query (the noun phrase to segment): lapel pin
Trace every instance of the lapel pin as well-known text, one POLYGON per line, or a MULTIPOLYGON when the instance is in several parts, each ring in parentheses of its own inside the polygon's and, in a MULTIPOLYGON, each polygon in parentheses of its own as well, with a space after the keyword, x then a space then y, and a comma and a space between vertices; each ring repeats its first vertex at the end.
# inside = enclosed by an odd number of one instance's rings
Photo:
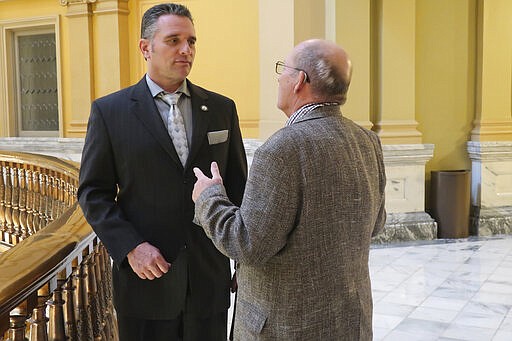
POLYGON ((208 112, 208 107, 206 105, 202 105, 201 108, 201 110, 206 112, 207 110, 208 112))

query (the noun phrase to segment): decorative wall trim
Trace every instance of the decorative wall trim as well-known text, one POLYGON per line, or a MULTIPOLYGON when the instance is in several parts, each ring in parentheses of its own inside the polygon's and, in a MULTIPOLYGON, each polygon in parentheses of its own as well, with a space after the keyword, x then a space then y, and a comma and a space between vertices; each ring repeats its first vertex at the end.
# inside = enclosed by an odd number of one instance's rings
POLYGON ((384 144, 398 144, 402 145, 407 144, 421 144, 421 138, 422 134, 417 130, 418 122, 414 120, 383 120, 376 123, 373 129, 379 136, 384 144))
POLYGON ((97 0, 93 12, 96 15, 116 14, 121 15, 127 16, 130 12, 128 8, 128 0, 97 0))
POLYGON ((502 141, 484 142, 468 141, 467 144, 467 149, 471 160, 488 161, 501 161, 512 160, 512 141, 502 141))
POLYGON ((93 3, 97 1, 95 0, 60 0, 60 5, 62 6, 66 6, 74 4, 84 4, 93 3))
POLYGON ((382 146, 384 154, 384 159, 386 164, 401 164, 405 163, 410 164, 423 164, 423 165, 433 157, 434 148, 434 144, 394 144, 388 145, 386 144, 382 146))
POLYGON ((73 121, 71 122, 70 122, 66 132, 69 134, 81 134, 83 137, 86 133, 87 129, 87 121, 73 121))
POLYGON ((492 141, 499 140, 499 141, 508 140, 512 137, 512 119, 500 120, 484 120, 478 119, 473 121, 474 128, 471 132, 471 140, 476 141, 480 141, 484 139, 488 141, 492 141))

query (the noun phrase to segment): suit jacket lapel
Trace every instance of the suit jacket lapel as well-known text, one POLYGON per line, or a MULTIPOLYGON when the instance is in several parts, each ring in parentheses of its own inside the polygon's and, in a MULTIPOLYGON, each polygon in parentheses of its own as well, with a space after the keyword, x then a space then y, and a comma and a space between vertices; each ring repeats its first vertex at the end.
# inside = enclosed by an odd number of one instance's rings
POLYGON ((211 116, 210 110, 213 110, 208 105, 208 95, 205 91, 191 83, 191 82, 187 80, 187 84, 191 95, 193 128, 191 146, 189 146, 189 154, 187 162, 185 166, 189 167, 192 161, 197 155, 204 140, 208 127, 211 116))
POLYGON ((153 137, 157 140, 162 147, 173 160, 181 166, 181 163, 173 145, 171 138, 166 130, 152 96, 146 82, 145 77, 143 77, 134 87, 131 95, 132 103, 131 111, 151 133, 153 137))

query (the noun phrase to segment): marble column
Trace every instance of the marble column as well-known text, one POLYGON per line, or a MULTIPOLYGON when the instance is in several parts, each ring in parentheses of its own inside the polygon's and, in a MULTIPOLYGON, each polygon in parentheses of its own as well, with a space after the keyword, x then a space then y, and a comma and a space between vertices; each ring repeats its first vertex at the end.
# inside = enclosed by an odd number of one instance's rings
POLYGON ((478 0, 477 35, 477 53, 476 96, 474 127, 467 149, 472 162, 472 184, 471 199, 472 207, 471 222, 472 234, 479 235, 508 234, 512 233, 512 84, 512 22, 509 17, 512 12, 512 2, 505 0, 478 0))
POLYGON ((387 178, 386 189, 386 201, 387 221, 384 231, 373 239, 373 243, 380 243, 419 240, 431 240, 437 238, 437 223, 425 211, 425 163, 433 157, 434 144, 398 144, 396 145, 383 145, 383 152, 387 178))
POLYGON ((292 49, 294 45, 294 0, 259 0, 259 48, 260 52, 259 56, 260 74, 260 108, 259 137, 263 139, 267 138, 284 125, 286 121, 286 116, 276 108, 277 98, 277 75, 273 72, 273 68, 277 60, 283 60, 292 49))
MULTIPOLYGON (((348 98, 342 109, 343 114, 362 126, 368 129, 372 128, 374 124, 370 121, 372 109, 372 101, 373 97, 371 91, 372 86, 371 71, 371 0, 337 0, 330 10, 335 13, 335 24, 333 32, 330 36, 334 37, 336 42, 347 51, 353 63, 354 71, 352 77, 348 98)), ((329 11, 326 7, 326 13, 329 11)), ((331 33, 327 30, 327 34, 331 33)))
POLYGON ((129 50, 128 45, 129 39, 128 35, 129 31, 128 22, 128 0, 96 0, 93 6, 93 13, 95 20, 95 28, 94 33, 95 49, 94 78, 95 97, 100 97, 130 85, 130 80, 129 55, 125 52, 129 50))
POLYGON ((468 144, 468 152, 472 162, 471 215, 471 234, 482 236, 498 234, 512 234, 512 141, 500 142, 474 142, 470 141, 468 144))
POLYGON ((416 7, 415 1, 405 0, 378 0, 370 3, 371 41, 372 47, 370 76, 371 80, 371 119, 374 124, 373 128, 379 135, 383 144, 387 179, 386 198, 387 222, 383 233, 373 239, 375 243, 432 239, 437 238, 437 224, 425 211, 425 165, 433 156, 434 145, 422 143, 422 134, 417 128, 415 101, 415 91, 416 7))
POLYGON ((91 4, 96 0, 61 0, 60 4, 67 7, 66 22, 69 42, 68 59, 63 61, 63 63, 80 63, 80 67, 69 65, 64 66, 69 70, 65 80, 70 85, 64 88, 69 88, 71 93, 67 96, 70 100, 64 104, 64 110, 69 113, 63 125, 65 137, 83 137, 86 131, 91 102, 94 98, 93 44, 92 39, 92 19, 91 4))
POLYGON ((373 120, 375 124, 374 130, 378 133, 384 144, 422 144, 422 135, 417 129, 418 123, 415 118, 415 26, 416 8, 415 1, 405 0, 377 0, 372 5, 373 36, 374 52, 372 56, 372 69, 373 120))
POLYGON ((277 75, 273 72, 276 61, 283 60, 292 50, 295 45, 305 40, 315 38, 326 38, 326 30, 335 30, 335 24, 332 19, 326 20, 327 12, 334 8, 333 0, 320 1, 316 0, 259 0, 259 37, 260 93, 260 108, 259 139, 265 139, 284 126, 287 118, 276 106, 277 102, 277 75))

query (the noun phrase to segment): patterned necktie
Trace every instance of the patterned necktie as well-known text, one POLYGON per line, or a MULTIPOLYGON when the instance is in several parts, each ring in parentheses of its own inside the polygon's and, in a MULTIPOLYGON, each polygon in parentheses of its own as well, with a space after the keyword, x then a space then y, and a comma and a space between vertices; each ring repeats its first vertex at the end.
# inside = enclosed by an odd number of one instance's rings
POLYGON ((183 116, 182 115, 177 104, 179 98, 182 93, 175 93, 169 94, 161 93, 160 98, 170 106, 167 123, 168 132, 172 140, 177 153, 183 166, 185 165, 188 155, 188 145, 186 133, 183 116))

